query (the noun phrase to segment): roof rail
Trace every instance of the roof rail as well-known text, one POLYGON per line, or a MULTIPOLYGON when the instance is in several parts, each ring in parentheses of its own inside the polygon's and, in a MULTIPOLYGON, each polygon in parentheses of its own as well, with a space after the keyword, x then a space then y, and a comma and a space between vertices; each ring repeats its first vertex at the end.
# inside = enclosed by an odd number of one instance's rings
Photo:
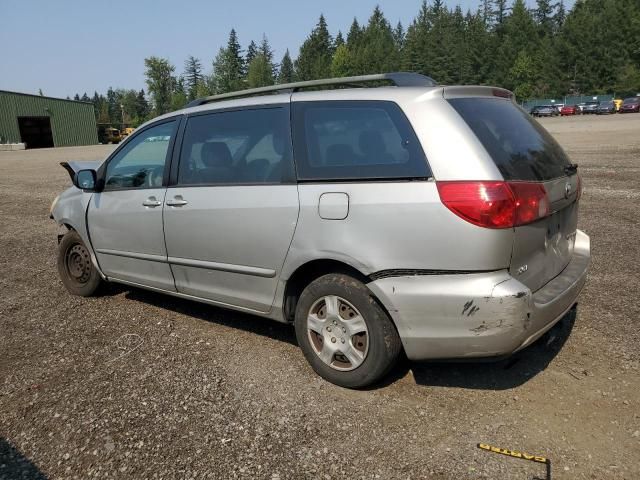
POLYGON ((251 96, 277 92, 287 92, 292 93, 301 89, 335 85, 348 85, 355 86, 362 83, 372 82, 387 81, 392 83, 398 87, 427 87, 436 86, 437 84, 434 80, 421 74, 408 72, 395 72, 388 73, 314 80, 275 85, 243 90, 210 96, 196 99, 186 105, 186 108, 197 106, 221 100, 251 96))

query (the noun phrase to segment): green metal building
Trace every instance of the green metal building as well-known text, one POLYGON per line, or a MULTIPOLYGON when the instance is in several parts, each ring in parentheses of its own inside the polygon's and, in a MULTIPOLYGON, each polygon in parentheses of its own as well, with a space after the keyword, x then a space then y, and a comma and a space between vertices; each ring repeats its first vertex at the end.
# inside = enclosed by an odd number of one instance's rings
POLYGON ((0 143, 25 143, 26 148, 39 148, 69 146, 89 145, 98 143, 96 123, 93 105, 90 103, 0 90, 0 143))

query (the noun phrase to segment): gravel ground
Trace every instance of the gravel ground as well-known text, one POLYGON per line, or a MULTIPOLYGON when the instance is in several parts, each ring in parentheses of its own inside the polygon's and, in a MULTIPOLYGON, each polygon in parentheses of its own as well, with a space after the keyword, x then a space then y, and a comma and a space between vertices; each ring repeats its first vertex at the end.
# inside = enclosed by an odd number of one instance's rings
POLYGON ((223 478, 350 478, 521 479, 544 478, 544 466, 481 451, 475 445, 480 442, 551 457, 555 479, 640 479, 639 277, 640 115, 543 119, 544 123, 579 165, 585 183, 580 225, 592 238, 593 266, 577 312, 534 345, 511 359, 495 363, 401 364, 383 385, 364 391, 349 391, 324 382, 313 373, 295 344, 293 330, 286 325, 138 290, 113 286, 101 297, 85 299, 68 295, 55 273, 56 227, 47 217, 50 202, 70 181, 58 161, 103 158, 113 147, 101 146, 0 153, 0 287, 0 478, 223 478))

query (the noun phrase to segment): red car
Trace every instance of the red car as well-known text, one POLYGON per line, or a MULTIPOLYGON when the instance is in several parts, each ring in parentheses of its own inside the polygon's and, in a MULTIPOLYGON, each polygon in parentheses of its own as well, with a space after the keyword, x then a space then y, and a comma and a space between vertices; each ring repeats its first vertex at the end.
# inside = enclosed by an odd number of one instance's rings
POLYGON ((578 107, 574 105, 566 105, 561 108, 560 112, 561 116, 574 115, 578 114, 580 113, 578 107))
POLYGON ((624 100, 622 105, 619 110, 620 113, 625 113, 640 112, 640 97, 631 97, 624 100))

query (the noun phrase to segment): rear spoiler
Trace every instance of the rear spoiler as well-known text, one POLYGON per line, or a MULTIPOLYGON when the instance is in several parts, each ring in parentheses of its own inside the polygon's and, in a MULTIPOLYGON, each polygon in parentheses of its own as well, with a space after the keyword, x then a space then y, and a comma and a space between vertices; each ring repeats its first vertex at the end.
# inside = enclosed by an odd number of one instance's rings
POLYGON ((515 96, 513 92, 503 88, 490 86, 445 86, 443 89, 443 95, 444 99, 466 97, 497 97, 509 99, 515 102, 515 96))
POLYGON ((73 183, 75 184, 75 176, 78 171, 86 169, 92 169, 96 170, 100 166, 101 162, 99 161, 69 161, 67 162, 61 162, 60 165, 66 170, 70 177, 73 183))

